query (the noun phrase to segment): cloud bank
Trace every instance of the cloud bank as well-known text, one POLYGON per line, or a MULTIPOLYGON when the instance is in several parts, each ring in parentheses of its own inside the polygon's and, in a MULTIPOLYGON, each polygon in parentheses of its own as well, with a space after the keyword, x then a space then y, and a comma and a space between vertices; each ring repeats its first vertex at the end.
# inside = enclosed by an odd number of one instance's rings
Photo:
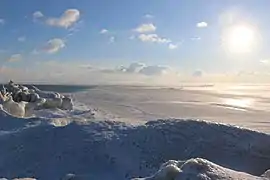
MULTIPOLYGON (((56 84, 54 83, 65 84, 114 84, 147 85, 162 84, 174 83, 178 81, 177 77, 171 69, 172 68, 164 66, 158 65, 147 65, 143 63, 133 63, 127 66, 121 66, 109 68, 105 68, 94 66, 90 64, 86 64, 77 62, 64 62, 66 63, 55 61, 40 61, 23 68, 16 67, 2 66, 0 69, 0 75, 3 82, 5 82, 11 79, 18 82, 35 83, 49 83, 56 84)), ((12 57, 15 58, 16 56, 12 57)))
MULTIPOLYGON (((167 66, 161 65, 148 65, 144 63, 136 62, 123 66, 123 65, 115 67, 101 67, 83 62, 51 61, 46 61, 38 61, 31 63, 26 63, 24 67, 12 66, 9 62, 4 66, 0 66, 0 76, 2 82, 7 82, 10 78, 17 82, 28 83, 63 84, 91 85, 94 84, 135 85, 169 85, 171 86, 180 85, 184 83, 221 83, 223 82, 228 83, 259 82, 268 82, 270 77, 270 73, 254 72, 250 73, 246 72, 236 73, 211 74, 201 70, 197 70, 192 72, 188 71, 187 72, 167 66)), ((18 61, 23 61, 21 54, 12 54, 8 61, 14 63, 18 61)), ((55 52, 53 46, 47 46, 46 51, 51 52, 55 52)))
POLYGON ((126 67, 124 66, 120 66, 120 68, 118 68, 118 71, 125 73, 139 74, 149 76, 159 76, 167 73, 172 70, 170 68, 170 67, 158 65, 147 65, 143 63, 131 63, 130 65, 126 67))

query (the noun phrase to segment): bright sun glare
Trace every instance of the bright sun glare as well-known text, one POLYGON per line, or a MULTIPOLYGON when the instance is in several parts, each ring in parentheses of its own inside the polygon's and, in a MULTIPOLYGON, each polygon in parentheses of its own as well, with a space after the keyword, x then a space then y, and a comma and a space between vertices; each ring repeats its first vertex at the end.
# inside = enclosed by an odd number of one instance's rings
POLYGON ((254 30, 250 27, 246 26, 234 26, 227 31, 226 36, 226 45, 229 51, 229 52, 236 53, 244 53, 251 52, 254 46, 253 46, 255 42, 255 34, 254 30))

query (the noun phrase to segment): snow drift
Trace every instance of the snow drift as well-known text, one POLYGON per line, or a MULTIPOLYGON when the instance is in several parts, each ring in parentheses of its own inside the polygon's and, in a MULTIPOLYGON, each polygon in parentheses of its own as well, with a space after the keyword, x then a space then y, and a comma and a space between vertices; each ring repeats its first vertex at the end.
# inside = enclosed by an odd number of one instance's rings
POLYGON ((258 177, 250 175, 246 173, 241 172, 237 172, 220 166, 203 159, 199 158, 195 158, 197 159, 191 159, 184 162, 182 161, 169 161, 163 164, 158 172, 153 175, 153 176, 145 178, 136 178, 132 180, 189 180, 187 179, 194 180, 266 180, 266 177, 258 177))
MULTIPOLYGON (((182 171, 177 175, 177 179, 210 179, 214 177, 232 177, 236 174, 241 175, 247 179, 262 175, 270 166, 270 135, 232 126, 202 121, 169 119, 150 122, 140 126, 132 126, 124 123, 111 121, 84 121, 75 118, 66 122, 64 126, 56 126, 52 118, 16 118, 1 110, 0 115, 0 176, 9 179, 31 177, 43 180, 76 179, 121 180, 130 179, 138 177, 149 177, 153 179, 161 164, 173 159, 185 161, 183 165, 175 166, 182 171), (206 176, 198 176, 202 173, 206 176), (214 167, 209 169, 203 167, 214 167)), ((60 123, 66 119, 56 118, 60 123)))

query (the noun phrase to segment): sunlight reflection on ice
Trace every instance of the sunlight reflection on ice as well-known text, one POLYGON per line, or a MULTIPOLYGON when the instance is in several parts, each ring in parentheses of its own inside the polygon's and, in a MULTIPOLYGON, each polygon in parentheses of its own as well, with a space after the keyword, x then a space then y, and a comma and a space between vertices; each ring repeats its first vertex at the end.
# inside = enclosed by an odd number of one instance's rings
POLYGON ((225 98, 227 99, 223 99, 223 103, 226 105, 233 107, 242 108, 248 108, 252 106, 254 102, 254 100, 252 99, 239 99, 225 98))

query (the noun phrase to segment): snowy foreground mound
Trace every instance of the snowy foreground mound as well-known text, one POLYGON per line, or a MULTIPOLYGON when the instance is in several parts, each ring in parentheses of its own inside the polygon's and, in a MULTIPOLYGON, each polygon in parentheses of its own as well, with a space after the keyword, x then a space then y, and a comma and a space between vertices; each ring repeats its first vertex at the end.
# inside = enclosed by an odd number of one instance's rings
POLYGON ((0 176, 10 179, 29 177, 44 180, 76 179, 89 180, 122 180, 143 177, 147 180, 189 180, 240 179, 266 179, 262 175, 270 166, 270 135, 235 127, 201 121, 185 120, 160 120, 147 123, 141 126, 131 126, 124 123, 108 121, 91 122, 75 120, 64 126, 56 126, 51 119, 41 118, 15 118, 0 110, 0 176))
POLYGON ((159 171, 152 176, 151 177, 143 178, 136 178, 132 180, 260 180, 267 179, 267 174, 263 174, 262 177, 257 177, 246 173, 234 171, 220 166, 203 159, 199 158, 195 158, 197 159, 192 159, 185 161, 174 161, 172 160, 167 162, 162 165, 159 171))

